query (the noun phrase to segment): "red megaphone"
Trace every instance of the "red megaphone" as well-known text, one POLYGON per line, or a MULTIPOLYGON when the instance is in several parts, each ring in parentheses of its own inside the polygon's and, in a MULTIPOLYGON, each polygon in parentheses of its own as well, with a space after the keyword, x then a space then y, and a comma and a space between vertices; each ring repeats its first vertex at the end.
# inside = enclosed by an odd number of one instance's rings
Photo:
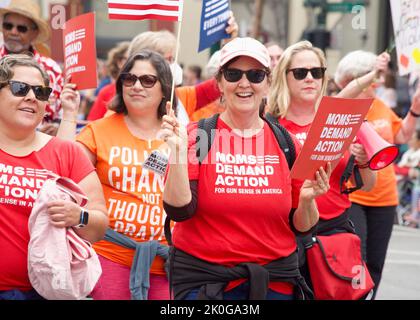
POLYGON ((364 146, 366 152, 369 158, 368 165, 371 170, 379 170, 384 168, 394 162, 398 155, 399 151, 397 146, 389 143, 382 138, 367 121, 364 121, 359 131, 356 136, 356 141, 364 146))

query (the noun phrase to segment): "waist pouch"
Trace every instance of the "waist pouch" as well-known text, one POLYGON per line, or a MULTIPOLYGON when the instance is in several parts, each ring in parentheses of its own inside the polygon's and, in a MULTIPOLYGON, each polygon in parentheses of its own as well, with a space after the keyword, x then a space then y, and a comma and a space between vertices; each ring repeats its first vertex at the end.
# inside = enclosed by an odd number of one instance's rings
POLYGON ((317 236, 313 237, 311 246, 307 246, 306 257, 313 288, 315 299, 320 300, 357 300, 362 298, 370 292, 374 288, 374 283, 364 262, 361 255, 361 247, 360 238, 354 233, 338 233, 326 236, 317 236))

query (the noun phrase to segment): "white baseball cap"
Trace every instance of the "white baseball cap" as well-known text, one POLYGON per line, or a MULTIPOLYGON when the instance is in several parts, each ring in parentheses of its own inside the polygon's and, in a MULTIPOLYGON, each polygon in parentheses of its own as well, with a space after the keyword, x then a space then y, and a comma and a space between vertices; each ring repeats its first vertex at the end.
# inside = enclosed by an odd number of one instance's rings
POLYGON ((270 57, 267 48, 259 41, 249 37, 241 38, 238 37, 227 43, 221 50, 220 68, 222 67, 227 63, 233 59, 240 56, 245 56, 250 57, 256 60, 261 63, 264 67, 269 68, 270 66, 270 57))

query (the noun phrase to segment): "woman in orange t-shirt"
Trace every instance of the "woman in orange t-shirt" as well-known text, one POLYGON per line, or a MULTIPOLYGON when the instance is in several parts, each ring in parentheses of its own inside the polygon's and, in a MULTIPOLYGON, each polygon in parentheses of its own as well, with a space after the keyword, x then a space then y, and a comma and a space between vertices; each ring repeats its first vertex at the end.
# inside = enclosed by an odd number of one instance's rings
POLYGON ((166 152, 162 145, 163 141, 157 139, 157 135, 162 123, 162 118, 166 113, 166 103, 171 96, 172 75, 168 64, 161 55, 148 50, 144 50, 129 57, 116 82, 116 95, 111 107, 115 114, 88 124, 76 138, 96 167, 102 186, 106 201, 109 218, 109 227, 105 239, 94 246, 99 256, 103 270, 103 274, 91 295, 95 300, 100 299, 114 300, 143 299, 158 300, 169 299, 169 287, 164 267, 168 249, 164 233, 164 225, 165 215, 162 202, 164 182, 164 177, 144 168, 143 164, 145 160, 153 151, 158 150, 162 153, 166 152), (114 238, 123 238, 123 244, 114 238))
MULTIPOLYGON (((377 172, 377 181, 375 187, 368 192, 358 191, 350 195, 352 205, 350 209, 350 219, 354 222, 356 231, 361 238, 363 255, 375 285, 374 297, 375 297, 380 281, 389 241, 391 236, 398 200, 396 178, 393 166, 389 166, 377 172)), ((418 87, 412 105, 406 117, 402 120, 387 106, 380 100, 376 98, 367 115, 367 119, 381 137, 390 143, 403 144, 407 143, 415 131, 417 119, 420 115, 420 91, 418 87)), ((373 70, 377 56, 373 53, 362 51, 354 51, 345 56, 339 63, 335 77, 335 82, 342 88, 351 81, 373 70)), ((357 98, 375 98, 375 86, 371 84, 357 98)))

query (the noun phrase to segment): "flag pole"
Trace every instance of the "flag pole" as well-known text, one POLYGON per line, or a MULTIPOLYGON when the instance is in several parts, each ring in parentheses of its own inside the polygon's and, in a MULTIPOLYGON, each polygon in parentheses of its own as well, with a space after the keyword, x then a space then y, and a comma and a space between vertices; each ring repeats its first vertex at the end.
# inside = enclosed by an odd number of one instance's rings
POLYGON ((172 86, 170 104, 171 102, 170 110, 171 112, 174 99, 175 87, 175 68, 178 61, 178 57, 180 44, 180 38, 182 27, 183 4, 181 0, 180 6, 181 4, 180 13, 181 19, 179 20, 178 27, 178 31, 176 45, 175 55, 175 59, 173 69, 173 75, 172 86))

